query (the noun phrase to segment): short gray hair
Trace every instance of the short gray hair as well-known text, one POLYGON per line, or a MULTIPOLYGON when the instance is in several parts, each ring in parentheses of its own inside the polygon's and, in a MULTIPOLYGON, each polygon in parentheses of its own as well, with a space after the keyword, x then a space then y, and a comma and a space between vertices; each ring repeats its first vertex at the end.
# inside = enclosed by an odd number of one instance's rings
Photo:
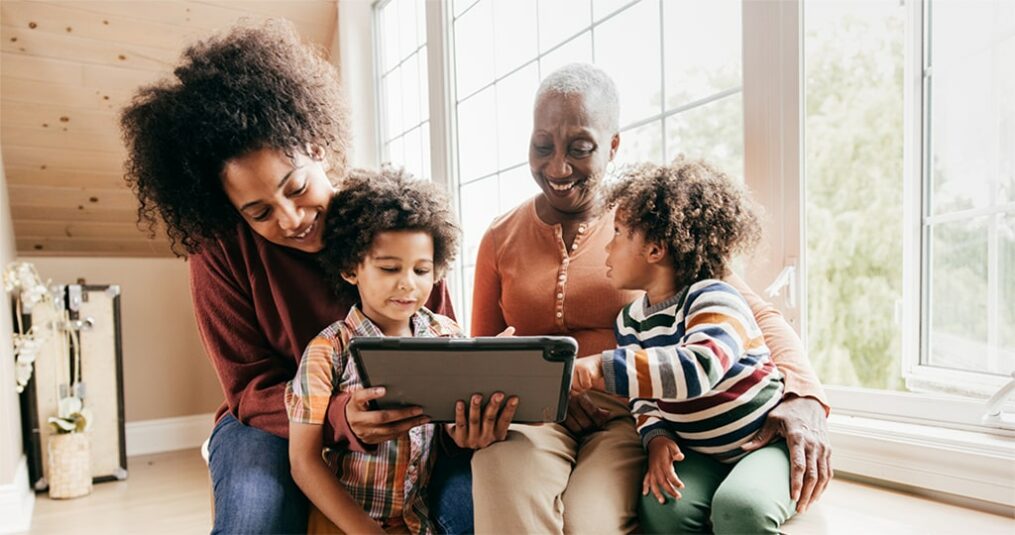
POLYGON ((593 65, 585 63, 572 63, 555 70, 544 78, 540 85, 534 102, 539 103, 543 97, 549 94, 570 95, 580 95, 584 97, 587 105, 591 108, 593 116, 604 121, 603 126, 610 130, 610 135, 619 132, 619 94, 611 77, 603 70, 593 65))

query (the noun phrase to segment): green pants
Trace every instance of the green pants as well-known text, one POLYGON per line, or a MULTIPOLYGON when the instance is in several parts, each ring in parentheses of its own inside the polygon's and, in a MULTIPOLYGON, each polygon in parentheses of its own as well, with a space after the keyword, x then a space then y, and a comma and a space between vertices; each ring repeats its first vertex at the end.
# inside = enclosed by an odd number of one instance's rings
POLYGON ((682 497, 679 501, 667 496, 666 504, 660 504, 652 493, 642 497, 639 506, 640 531, 644 533, 699 533, 734 534, 779 533, 780 526, 794 514, 796 504, 790 497, 790 467, 788 451, 784 441, 779 441, 747 455, 734 464, 723 464, 707 455, 684 449, 685 460, 673 464, 675 471, 685 486, 681 491, 682 497))

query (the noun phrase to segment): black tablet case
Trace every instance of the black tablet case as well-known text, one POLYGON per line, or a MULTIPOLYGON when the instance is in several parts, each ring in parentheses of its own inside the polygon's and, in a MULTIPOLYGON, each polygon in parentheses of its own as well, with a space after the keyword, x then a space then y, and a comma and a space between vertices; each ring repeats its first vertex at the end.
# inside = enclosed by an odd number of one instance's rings
POLYGON ((349 349, 365 386, 384 386, 387 390, 385 397, 377 401, 377 408, 393 408, 419 404, 434 422, 454 422, 456 400, 468 401, 473 393, 484 394, 484 402, 495 392, 518 396, 520 402, 513 421, 517 423, 560 422, 564 420, 577 344, 573 338, 553 336, 529 337, 427 338, 362 337, 351 340, 349 349))

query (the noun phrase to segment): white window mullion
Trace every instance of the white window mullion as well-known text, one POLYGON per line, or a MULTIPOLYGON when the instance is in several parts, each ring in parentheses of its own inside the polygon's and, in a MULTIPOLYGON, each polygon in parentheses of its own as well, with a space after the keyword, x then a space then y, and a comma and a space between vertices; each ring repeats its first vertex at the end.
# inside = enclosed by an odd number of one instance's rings
POLYGON ((802 10, 801 1, 745 0, 742 5, 743 43, 744 171, 745 181, 755 197, 765 208, 764 243, 759 250, 766 251, 752 258, 751 269, 745 275, 749 285, 758 292, 770 285, 786 267, 795 267, 796 275, 790 284, 796 285, 794 292, 783 290, 778 297, 763 296, 777 306, 798 332, 805 336, 805 312, 804 234, 802 205, 802 41, 801 30, 802 10), (789 296, 794 293, 802 298, 793 303, 789 296))

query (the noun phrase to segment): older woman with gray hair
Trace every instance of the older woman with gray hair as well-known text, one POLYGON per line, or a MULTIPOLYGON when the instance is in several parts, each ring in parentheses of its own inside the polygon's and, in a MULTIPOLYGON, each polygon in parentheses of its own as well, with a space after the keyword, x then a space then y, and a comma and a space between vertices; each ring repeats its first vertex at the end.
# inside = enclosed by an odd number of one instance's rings
MULTIPOLYGON (((536 95, 529 159, 532 176, 543 192, 494 221, 482 239, 476 263, 472 315, 473 336, 494 335, 513 325, 518 335, 568 335, 578 340, 580 354, 593 354, 616 346, 612 328, 617 313, 636 296, 613 288, 606 277, 606 246, 613 234, 612 215, 596 209, 596 195, 607 168, 620 146, 618 93, 610 76, 590 64, 571 64, 546 76, 536 95)), ((507 439, 475 453, 472 462, 476 532, 484 533, 573 533, 630 532, 637 526, 637 512, 645 455, 625 400, 594 392, 570 400, 567 420, 562 425, 512 426, 507 439)), ((819 382, 805 356, 799 339, 776 309, 761 299, 734 274, 727 280, 746 297, 786 382, 785 399, 769 416, 763 431, 749 448, 757 449, 780 434, 787 439, 792 461, 791 488, 801 510, 821 493, 831 476, 825 418, 828 408, 819 382)))

